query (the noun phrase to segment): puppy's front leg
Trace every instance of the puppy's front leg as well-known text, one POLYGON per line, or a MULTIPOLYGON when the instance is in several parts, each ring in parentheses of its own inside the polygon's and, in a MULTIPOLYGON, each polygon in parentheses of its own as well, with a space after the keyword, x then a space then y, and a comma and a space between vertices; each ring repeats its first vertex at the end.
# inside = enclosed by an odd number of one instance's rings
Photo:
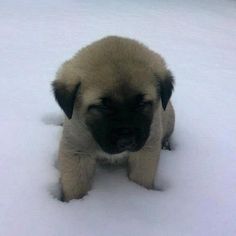
POLYGON ((91 186, 92 180, 95 170, 96 164, 96 160, 92 157, 77 153, 72 153, 71 151, 67 152, 66 153, 65 150, 61 151, 60 150, 59 159, 60 163, 61 181, 63 196, 63 200, 65 201, 69 201, 69 200, 82 198, 85 194, 86 195, 89 190, 91 186))
POLYGON ((129 165, 128 168, 128 175, 129 179, 140 185, 141 185, 149 189, 153 189, 154 187, 154 181, 158 162, 160 154, 160 147, 150 150, 144 149, 137 152, 131 153, 128 160, 129 165))

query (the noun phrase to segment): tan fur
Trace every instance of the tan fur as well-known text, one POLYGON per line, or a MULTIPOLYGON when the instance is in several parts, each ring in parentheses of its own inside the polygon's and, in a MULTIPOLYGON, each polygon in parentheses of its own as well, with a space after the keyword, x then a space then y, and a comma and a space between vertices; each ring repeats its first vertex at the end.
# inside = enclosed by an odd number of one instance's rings
POLYGON ((90 188, 96 165, 96 159, 103 159, 122 160, 128 160, 128 175, 131 180, 147 188, 153 188, 157 165, 159 159, 162 140, 170 136, 174 127, 174 111, 170 101, 165 111, 161 108, 160 99, 157 93, 157 82, 154 78, 153 73, 157 74, 159 80, 164 80, 167 70, 165 63, 161 56, 136 41, 129 39, 114 36, 110 36, 94 43, 82 49, 70 60, 64 63, 58 72, 56 80, 54 81, 55 85, 64 85, 67 91, 71 91, 79 83, 81 83, 80 91, 75 101, 73 115, 71 119, 65 118, 63 136, 61 141, 59 154, 61 181, 65 201, 82 197, 87 193, 90 188), (131 153, 127 152, 115 155, 105 154, 98 145, 93 138, 85 124, 85 114, 89 105, 98 102, 99 97, 103 95, 106 91, 113 91, 113 95, 118 99, 123 99, 118 95, 123 86, 128 86, 146 94, 146 98, 156 101, 154 117, 151 127, 150 135, 145 145, 140 151, 131 153))

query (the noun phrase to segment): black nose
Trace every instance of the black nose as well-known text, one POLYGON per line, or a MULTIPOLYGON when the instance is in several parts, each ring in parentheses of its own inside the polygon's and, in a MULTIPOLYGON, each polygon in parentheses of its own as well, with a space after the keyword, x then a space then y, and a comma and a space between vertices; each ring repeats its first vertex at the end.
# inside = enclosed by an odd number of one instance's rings
POLYGON ((135 142, 134 141, 134 137, 124 137, 119 139, 118 139, 117 143, 117 147, 121 150, 126 150, 130 149, 134 146, 135 142))
POLYGON ((121 129, 117 129, 115 133, 116 133, 116 144, 118 148, 118 149, 122 150, 126 150, 130 149, 134 147, 135 143, 134 133, 132 129, 128 128, 119 128, 121 129))

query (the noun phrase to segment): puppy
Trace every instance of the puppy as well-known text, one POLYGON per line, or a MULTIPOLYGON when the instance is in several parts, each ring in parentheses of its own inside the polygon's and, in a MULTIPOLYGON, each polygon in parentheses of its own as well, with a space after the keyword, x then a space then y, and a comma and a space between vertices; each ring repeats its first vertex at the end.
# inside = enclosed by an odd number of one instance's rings
POLYGON ((60 145, 59 156, 61 182, 64 200, 78 199, 84 196, 90 189, 98 158, 112 162, 127 162, 127 170, 129 179, 149 189, 153 188, 156 171, 162 145, 169 149, 168 140, 174 129, 174 111, 170 101, 174 82, 173 76, 166 66, 165 62, 161 56, 135 40, 114 36, 109 36, 93 43, 82 49, 71 59, 65 62, 59 70, 55 80, 52 84, 55 98, 65 114, 65 119, 63 133, 60 145))

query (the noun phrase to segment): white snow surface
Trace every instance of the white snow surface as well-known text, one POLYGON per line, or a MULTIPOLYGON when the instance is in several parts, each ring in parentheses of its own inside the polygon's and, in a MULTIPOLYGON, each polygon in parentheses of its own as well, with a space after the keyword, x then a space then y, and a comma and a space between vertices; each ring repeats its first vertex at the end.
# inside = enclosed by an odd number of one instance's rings
POLYGON ((147 1, 104 0, 98 1, 60 0, 56 1, 2 0, 0 6, 0 123, 1 137, 0 162, 0 235, 9 236, 17 235, 24 236, 62 236, 67 235, 91 236, 162 235, 232 236, 236 235, 236 46, 236 2, 231 0, 178 1, 173 0, 147 1), (119 35, 137 39, 164 56, 177 81, 172 99, 176 110, 176 128, 172 140, 174 151, 162 151, 156 182, 159 191, 147 190, 129 181, 124 169, 98 169, 94 181, 92 189, 84 199, 64 203, 58 200, 58 182, 59 174, 56 165, 58 147, 62 129, 60 125, 63 115, 53 98, 50 85, 60 64, 71 56, 82 47, 107 35, 119 35))

